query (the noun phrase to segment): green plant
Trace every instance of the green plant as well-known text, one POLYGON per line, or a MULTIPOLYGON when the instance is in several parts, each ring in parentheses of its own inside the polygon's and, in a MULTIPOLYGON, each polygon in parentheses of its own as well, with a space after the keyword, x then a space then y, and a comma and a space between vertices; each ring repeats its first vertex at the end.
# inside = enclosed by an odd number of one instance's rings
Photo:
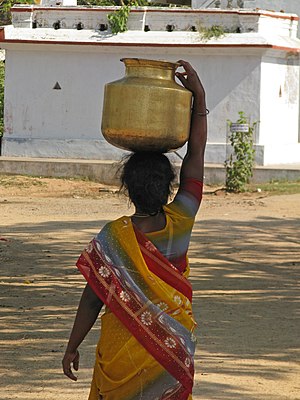
POLYGON ((300 192, 300 180, 296 181, 280 180, 271 180, 270 182, 262 183, 250 183, 247 187, 247 191, 252 192, 257 192, 258 190, 264 194, 271 195, 279 195, 283 194, 286 195, 295 194, 299 194, 300 192))
POLYGON ((250 125, 243 111, 239 112, 239 120, 233 125, 232 121, 227 120, 230 132, 229 137, 229 141, 232 147, 232 151, 229 157, 224 163, 226 171, 226 191, 239 192, 245 191, 245 186, 249 181, 252 176, 255 156, 255 151, 253 147, 253 138, 257 121, 250 125))
POLYGON ((34 0, 15 0, 17 1, 11 0, 0 0, 0 23, 3 24, 10 24, 11 22, 11 15, 10 10, 13 5, 22 4, 33 4, 34 2, 34 0))
POLYGON ((108 22, 110 26, 111 30, 113 34, 121 33, 127 31, 128 29, 127 25, 128 19, 131 9, 132 6, 144 6, 148 4, 146 0, 131 0, 124 2, 124 0, 114 0, 118 5, 120 1, 121 6, 120 8, 111 13, 107 15, 108 22))
POLYGON ((219 38, 225 35, 225 31, 223 27, 219 25, 214 25, 210 27, 204 27, 200 25, 198 25, 198 31, 202 40, 209 40, 213 38, 219 38))
POLYGON ((130 6, 128 5, 123 5, 118 9, 111 13, 107 16, 110 27, 113 34, 121 33, 127 31, 127 24, 130 11, 130 6))

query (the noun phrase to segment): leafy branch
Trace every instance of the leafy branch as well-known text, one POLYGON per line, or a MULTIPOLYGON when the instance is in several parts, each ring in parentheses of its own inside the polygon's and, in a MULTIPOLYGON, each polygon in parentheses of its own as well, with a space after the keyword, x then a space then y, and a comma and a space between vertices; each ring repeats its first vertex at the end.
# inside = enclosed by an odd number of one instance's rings
POLYGON ((127 24, 129 16, 131 9, 132 6, 140 6, 147 5, 147 0, 130 0, 126 3, 124 3, 124 0, 120 0, 121 4, 121 7, 108 15, 107 17, 111 30, 113 34, 116 34, 124 32, 128 30, 127 24))
POLYGON ((130 12, 131 9, 129 5, 128 5, 123 4, 118 10, 116 10, 108 15, 107 17, 112 33, 115 34, 124 32, 128 30, 127 24, 130 12))

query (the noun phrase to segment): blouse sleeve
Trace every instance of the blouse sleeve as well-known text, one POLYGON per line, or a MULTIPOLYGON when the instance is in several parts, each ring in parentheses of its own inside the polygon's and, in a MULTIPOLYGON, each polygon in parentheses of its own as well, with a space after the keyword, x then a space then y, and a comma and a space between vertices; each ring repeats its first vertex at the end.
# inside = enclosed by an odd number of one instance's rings
POLYGON ((183 216, 190 218, 194 218, 197 213, 201 203, 203 191, 203 182, 193 178, 185 178, 181 183, 177 193, 173 201, 167 206, 183 216))

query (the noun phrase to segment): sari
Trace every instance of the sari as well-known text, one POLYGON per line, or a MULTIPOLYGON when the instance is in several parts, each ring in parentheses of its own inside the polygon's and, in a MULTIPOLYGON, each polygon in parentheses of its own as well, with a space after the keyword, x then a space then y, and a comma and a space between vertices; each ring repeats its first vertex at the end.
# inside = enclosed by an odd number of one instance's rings
POLYGON ((89 400, 191 400, 194 374, 194 357, 196 338, 193 333, 196 323, 193 318, 191 305, 192 297, 192 288, 187 278, 189 271, 188 262, 183 273, 169 261, 146 236, 133 225, 129 217, 122 217, 104 226, 96 238, 92 240, 78 260, 77 266, 93 290, 106 306, 105 312, 101 318, 101 335, 96 351, 96 359, 89 400))

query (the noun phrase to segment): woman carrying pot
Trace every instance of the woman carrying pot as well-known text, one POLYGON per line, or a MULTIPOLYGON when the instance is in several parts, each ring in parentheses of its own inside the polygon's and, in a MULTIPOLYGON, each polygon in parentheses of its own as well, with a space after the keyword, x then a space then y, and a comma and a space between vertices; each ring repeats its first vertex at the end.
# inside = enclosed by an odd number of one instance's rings
POLYGON ((202 196, 204 159, 207 131, 205 92, 197 73, 187 61, 179 61, 185 72, 176 74, 182 85, 193 93, 193 104, 190 133, 187 149, 180 172, 180 185, 174 200, 167 204, 175 174, 167 157, 159 153, 144 152, 132 154, 124 164, 121 177, 122 184, 135 207, 135 212, 131 217, 124 216, 106 225, 89 245, 79 258, 77 265, 87 282, 79 304, 74 324, 63 360, 63 372, 72 380, 78 380, 71 369, 78 370, 79 362, 78 347, 94 324, 103 305, 105 305, 105 311, 101 318, 101 334, 96 353, 96 359, 89 400, 117 400, 192 399, 194 368, 195 337, 193 333, 196 325, 191 309, 192 289, 188 280, 189 270, 187 254, 192 229, 202 196))

